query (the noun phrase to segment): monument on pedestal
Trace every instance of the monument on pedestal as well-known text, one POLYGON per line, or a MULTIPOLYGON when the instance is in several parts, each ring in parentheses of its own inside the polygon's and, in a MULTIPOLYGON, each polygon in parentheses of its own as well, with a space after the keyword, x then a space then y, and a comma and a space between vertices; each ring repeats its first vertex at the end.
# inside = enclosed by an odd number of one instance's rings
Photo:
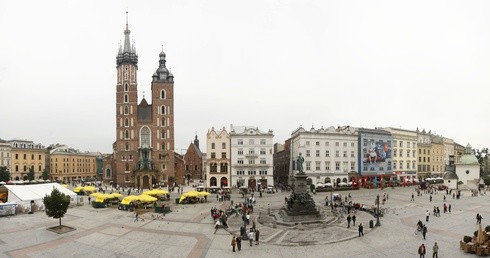
POLYGON ((303 168, 304 159, 300 152, 296 160, 296 165, 298 172, 294 177, 294 191, 290 196, 287 202, 286 206, 281 213, 284 221, 314 221, 320 219, 324 219, 320 213, 317 209, 314 201, 311 196, 307 191, 307 178, 308 176, 304 173, 303 168))

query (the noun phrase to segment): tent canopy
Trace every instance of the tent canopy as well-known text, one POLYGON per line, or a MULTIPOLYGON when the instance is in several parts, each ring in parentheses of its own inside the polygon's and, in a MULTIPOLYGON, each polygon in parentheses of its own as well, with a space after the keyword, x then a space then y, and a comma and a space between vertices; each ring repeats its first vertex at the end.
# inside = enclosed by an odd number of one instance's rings
POLYGON ((0 193, 5 192, 8 194, 8 202, 14 202, 37 201, 42 200, 46 195, 50 195, 53 189, 56 188, 62 193, 69 196, 72 199, 76 198, 76 193, 64 187, 57 183, 49 183, 45 184, 20 185, 4 185, 0 186, 0 193))

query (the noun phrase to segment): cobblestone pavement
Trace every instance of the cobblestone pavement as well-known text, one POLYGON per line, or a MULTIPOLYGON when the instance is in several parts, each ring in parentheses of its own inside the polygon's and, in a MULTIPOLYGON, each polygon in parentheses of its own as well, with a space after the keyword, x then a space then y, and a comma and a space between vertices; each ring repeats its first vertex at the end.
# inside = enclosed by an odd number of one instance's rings
MULTIPOLYGON (((95 209, 87 205, 70 208, 61 223, 77 230, 59 235, 46 229, 56 225, 59 221, 48 217, 42 212, 5 217, 0 217, 0 257, 214 257, 229 257, 233 255, 252 257, 417 257, 417 247, 424 242, 430 256, 433 244, 437 241, 440 248, 439 257, 468 257, 475 256, 459 250, 459 241, 466 235, 472 235, 477 228, 475 217, 477 212, 483 216, 483 227, 490 223, 485 223, 490 213, 489 196, 470 197, 469 192, 464 192, 462 199, 456 200, 447 195, 447 203, 452 205, 452 213, 435 217, 431 214, 429 222, 425 222, 425 212, 438 205, 442 213, 443 193, 433 195, 433 202, 429 202, 429 196, 425 194, 411 202, 410 198, 413 188, 404 187, 392 189, 357 190, 340 192, 346 196, 350 191, 354 202, 373 205, 377 194, 388 193, 389 200, 381 207, 386 211, 379 227, 369 228, 369 220, 375 220, 370 214, 358 211, 356 225, 363 222, 365 235, 358 238, 357 227, 347 228, 346 218, 333 218, 331 214, 327 214, 328 225, 319 224, 305 225, 303 231, 293 227, 279 226, 275 229, 268 223, 260 224, 256 218, 260 215, 281 207, 288 193, 264 194, 263 198, 257 198, 257 204, 252 215, 261 233, 261 244, 250 247, 247 242, 243 242, 241 251, 233 254, 230 246, 232 235, 238 235, 242 222, 240 217, 231 216, 228 230, 220 229, 214 234, 213 222, 210 216, 211 207, 226 208, 231 202, 217 202, 215 198, 208 198, 209 203, 186 205, 170 204, 172 212, 163 217, 149 211, 140 217, 144 219, 134 223, 134 214, 113 208, 95 209), (416 222, 421 219, 428 227, 427 239, 423 240, 422 236, 414 234, 416 222)), ((317 193, 314 197, 317 206, 322 207, 323 199, 331 193, 317 193)), ((239 194, 233 194, 232 198, 235 202, 243 200, 239 194)), ((171 201, 178 197, 177 193, 172 193, 171 201)))

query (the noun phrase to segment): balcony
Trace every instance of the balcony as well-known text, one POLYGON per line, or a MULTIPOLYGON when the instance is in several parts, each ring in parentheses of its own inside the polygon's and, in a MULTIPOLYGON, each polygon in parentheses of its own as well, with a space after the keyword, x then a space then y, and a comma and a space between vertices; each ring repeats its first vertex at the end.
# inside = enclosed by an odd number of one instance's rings
POLYGON ((259 155, 257 154, 245 154, 245 157, 249 159, 255 159, 259 157, 259 155))

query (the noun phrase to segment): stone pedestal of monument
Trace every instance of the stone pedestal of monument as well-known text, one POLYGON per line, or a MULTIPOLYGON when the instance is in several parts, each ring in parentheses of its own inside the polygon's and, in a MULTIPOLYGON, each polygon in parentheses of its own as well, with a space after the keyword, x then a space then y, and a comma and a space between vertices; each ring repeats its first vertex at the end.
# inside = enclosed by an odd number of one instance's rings
POLYGON ((317 209, 315 205, 314 201, 310 195, 307 191, 307 176, 303 173, 298 173, 295 175, 294 186, 295 186, 294 191, 290 196, 287 203, 285 208, 282 210, 281 215, 284 221, 289 222, 300 221, 304 222, 309 221, 316 221, 323 218, 319 211, 317 209))

